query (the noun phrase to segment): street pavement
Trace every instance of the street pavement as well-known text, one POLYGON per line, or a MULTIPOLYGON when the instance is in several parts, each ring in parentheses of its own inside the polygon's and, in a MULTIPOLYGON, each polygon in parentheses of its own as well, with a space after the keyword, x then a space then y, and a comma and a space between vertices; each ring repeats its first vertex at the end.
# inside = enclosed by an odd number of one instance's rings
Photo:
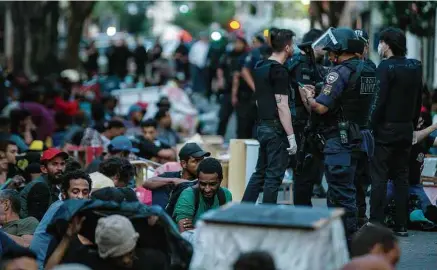
MULTIPOLYGON (((399 240, 402 254, 401 259, 396 269, 399 270, 437 270, 437 232, 409 231, 409 237, 399 237, 399 240)), ((326 199, 313 199, 313 206, 326 206, 326 199)))
MULTIPOLYGON (((401 259, 396 270, 437 270, 437 232, 409 231, 409 237, 403 238, 399 238, 401 250, 402 252, 401 259)), ((228 125, 228 129, 225 138, 228 140, 236 137, 235 130, 236 118, 233 114, 228 125)), ((313 199, 313 206, 326 206, 326 199, 313 199)), ((324 178, 323 184, 327 189, 327 185, 324 178)))

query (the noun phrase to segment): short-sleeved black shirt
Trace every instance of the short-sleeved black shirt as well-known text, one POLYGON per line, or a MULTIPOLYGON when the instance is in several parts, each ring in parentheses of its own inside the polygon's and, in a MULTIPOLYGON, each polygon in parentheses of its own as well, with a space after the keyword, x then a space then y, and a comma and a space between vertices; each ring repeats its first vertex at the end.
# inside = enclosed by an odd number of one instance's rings
POLYGON ((239 68, 239 61, 240 57, 244 54, 241 52, 232 51, 226 53, 222 56, 221 57, 219 63, 219 67, 223 70, 225 82, 225 89, 222 89, 224 94, 225 93, 231 93, 233 78, 234 74, 239 68))
POLYGON ((138 136, 137 139, 138 142, 136 146, 140 151, 138 155, 139 156, 146 159, 150 159, 154 157, 158 157, 159 150, 166 149, 172 148, 167 145, 162 143, 161 144, 160 146, 156 146, 155 143, 152 142, 148 140, 141 136, 138 136))
POLYGON ((255 81, 256 95, 258 106, 258 114, 260 120, 279 120, 279 118, 275 96, 276 95, 284 95, 288 99, 289 76, 288 71, 285 66, 273 60, 266 60, 258 62, 255 68, 255 81), (270 65, 269 78, 268 80, 263 80, 263 78, 259 78, 264 75, 259 73, 259 69, 266 66, 266 65, 270 65))

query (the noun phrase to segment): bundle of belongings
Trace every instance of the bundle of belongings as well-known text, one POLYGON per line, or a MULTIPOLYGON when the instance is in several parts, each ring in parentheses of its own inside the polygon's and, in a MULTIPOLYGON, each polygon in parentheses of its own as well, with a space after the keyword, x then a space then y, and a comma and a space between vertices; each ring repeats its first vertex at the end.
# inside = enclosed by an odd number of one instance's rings
POLYGON ((191 259, 193 250, 191 244, 181 237, 176 226, 162 208, 154 206, 150 207, 137 202, 130 202, 126 200, 118 202, 114 201, 105 201, 97 200, 65 200, 54 216, 52 221, 47 230, 51 234, 55 237, 55 241, 59 243, 66 233, 70 223, 75 217, 84 218, 83 224, 80 230, 79 234, 89 240, 93 245, 83 247, 88 249, 86 254, 97 253, 103 258, 107 258, 106 253, 114 251, 113 243, 118 242, 122 243, 122 249, 117 253, 129 252, 127 245, 134 248, 135 254, 149 254, 146 256, 136 256, 139 264, 143 266, 135 269, 145 269, 143 265, 151 263, 143 261, 148 259, 156 261, 159 257, 160 269, 168 269, 177 270, 188 269, 191 259), (126 231, 131 237, 120 235, 115 235, 110 232, 118 228, 118 224, 124 228, 130 227, 122 224, 127 222, 133 225, 132 229, 126 231), (123 223, 117 222, 103 222, 106 220, 121 220, 120 217, 127 221, 123 223), (103 228, 106 232, 102 234, 103 228), (95 249, 97 244, 98 250, 95 249), (149 257, 153 254, 152 258, 149 257))
MULTIPOLYGON (((414 230, 431 231, 437 231, 437 207, 433 205, 424 191, 422 186, 421 185, 417 186, 410 186, 409 191, 409 218, 408 229, 414 230)), ((393 183, 389 180, 388 187, 388 204, 386 208, 386 215, 385 222, 388 227, 394 227, 395 213, 395 201, 391 192, 393 183)))

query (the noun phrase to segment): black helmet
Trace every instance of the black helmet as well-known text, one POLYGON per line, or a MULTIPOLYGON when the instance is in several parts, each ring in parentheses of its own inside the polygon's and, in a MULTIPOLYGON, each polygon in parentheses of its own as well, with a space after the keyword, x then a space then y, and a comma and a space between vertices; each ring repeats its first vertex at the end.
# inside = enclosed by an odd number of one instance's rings
POLYGON ((369 41, 369 36, 367 32, 365 30, 361 29, 355 29, 354 31, 358 38, 360 39, 367 44, 369 41))
POLYGON ((339 28, 333 28, 331 27, 317 40, 313 43, 312 48, 322 48, 323 50, 341 53, 342 52, 357 53, 361 53, 364 48, 364 44, 359 39, 355 32, 352 29, 343 27, 339 28))

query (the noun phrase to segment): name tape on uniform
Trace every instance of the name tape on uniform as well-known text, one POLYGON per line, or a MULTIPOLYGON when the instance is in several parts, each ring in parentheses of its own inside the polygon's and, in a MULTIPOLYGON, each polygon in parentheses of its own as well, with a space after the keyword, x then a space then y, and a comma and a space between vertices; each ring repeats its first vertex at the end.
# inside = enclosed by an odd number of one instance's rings
POLYGON ((375 93, 376 81, 376 77, 361 77, 361 81, 360 94, 364 94, 362 95, 369 94, 373 94, 375 93))

